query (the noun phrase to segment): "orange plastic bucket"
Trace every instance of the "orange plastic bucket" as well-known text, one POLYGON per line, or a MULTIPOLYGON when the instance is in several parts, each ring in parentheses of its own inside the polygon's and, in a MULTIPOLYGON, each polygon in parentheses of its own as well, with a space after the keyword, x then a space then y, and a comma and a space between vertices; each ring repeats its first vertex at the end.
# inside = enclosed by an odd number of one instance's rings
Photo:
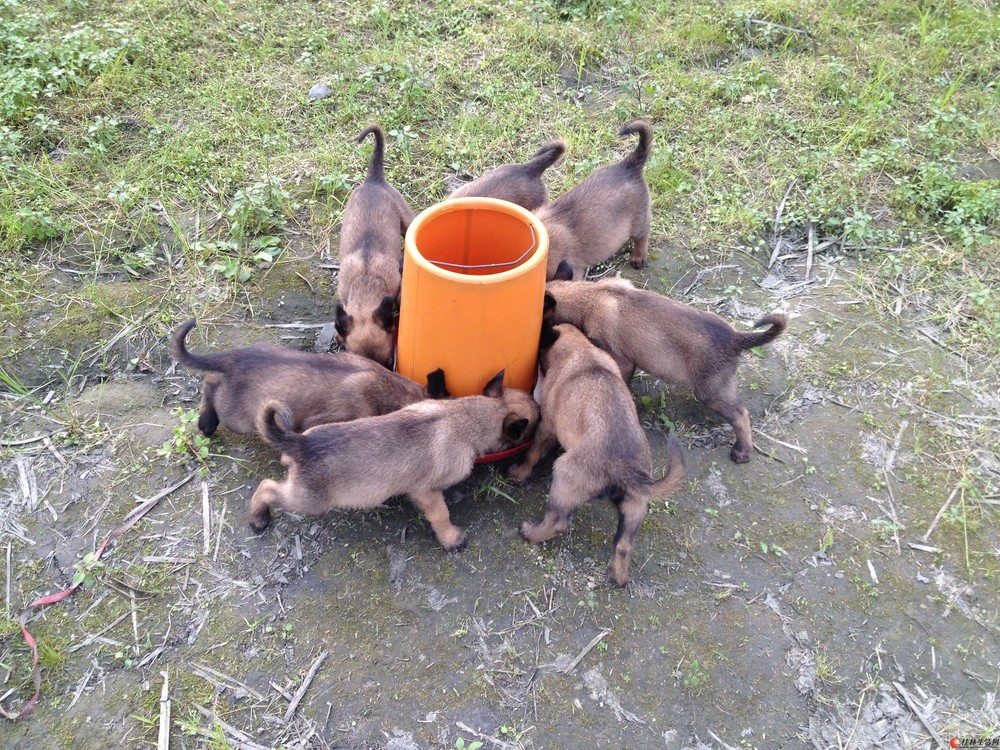
POLYGON ((487 198, 457 198, 433 205, 413 219, 405 238, 396 363, 397 373, 423 384, 427 373, 443 367, 449 392, 454 396, 479 395, 492 377, 503 368, 506 372, 504 385, 530 391, 535 381, 549 239, 543 225, 529 211, 506 201, 487 198))

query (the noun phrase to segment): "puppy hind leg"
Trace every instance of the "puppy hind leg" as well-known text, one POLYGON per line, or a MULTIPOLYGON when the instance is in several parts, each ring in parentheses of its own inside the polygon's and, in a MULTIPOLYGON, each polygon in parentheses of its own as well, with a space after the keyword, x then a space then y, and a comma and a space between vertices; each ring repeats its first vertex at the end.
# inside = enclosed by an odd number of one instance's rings
POLYGON ((625 586, 630 578, 628 573, 633 553, 635 540, 639 530, 647 513, 648 501, 646 497, 627 493, 618 505, 619 521, 612 549, 612 554, 608 570, 610 579, 616 586, 625 586))
MULTIPOLYGON (((647 265, 649 258, 649 242, 651 218, 651 211, 647 208, 645 214, 633 224, 630 236, 633 246, 630 255, 630 265, 634 268, 642 268, 647 265)), ((649 199, 647 195, 646 201, 648 206, 649 199)))
POLYGON ((220 378, 215 374, 210 374, 205 377, 203 384, 203 390, 198 423, 198 428, 205 436, 210 437, 214 434, 220 423, 219 417, 214 404, 216 392, 220 384, 220 378))
POLYGON ((282 485, 272 479, 266 479, 261 482, 251 498, 248 510, 248 524, 255 533, 262 533, 270 523, 270 507, 274 505, 281 506, 283 501, 282 485))
POLYGON ((439 491, 428 491, 420 493, 408 494, 409 498, 428 520, 438 540, 447 552, 459 552, 467 546, 467 536, 463 530, 451 523, 450 516, 443 494, 439 491))
POLYGON ((733 461, 737 463, 745 463, 749 461, 753 451, 753 446, 749 415, 748 411, 738 391, 735 374, 716 391, 706 398, 699 397, 705 405, 719 413, 723 418, 731 424, 734 430, 736 439, 730 454, 733 461))
POLYGON ((648 264, 649 256, 649 236, 648 231, 643 237, 632 237, 633 245, 629 260, 631 266, 636 269, 644 268, 648 264))

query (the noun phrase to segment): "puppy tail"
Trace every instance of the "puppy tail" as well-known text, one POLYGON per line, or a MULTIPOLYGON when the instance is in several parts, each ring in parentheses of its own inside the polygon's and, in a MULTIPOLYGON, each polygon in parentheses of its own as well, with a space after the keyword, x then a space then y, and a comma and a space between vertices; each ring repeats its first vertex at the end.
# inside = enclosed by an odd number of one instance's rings
POLYGON ((669 463, 665 474, 661 479, 653 483, 650 493, 657 497, 664 498, 679 488, 686 473, 683 451, 679 439, 672 432, 668 440, 668 457, 669 463))
POLYGON ((748 333, 740 332, 736 334, 733 341, 737 351, 743 351, 767 344, 781 334, 787 328, 787 315, 780 313, 773 313, 757 320, 753 325, 754 330, 767 325, 771 326, 766 330, 758 333, 748 333))
POLYGON ((367 174, 367 180, 384 181, 384 162, 385 140, 383 131, 379 124, 371 124, 363 130, 357 138, 357 142, 361 143, 366 139, 368 135, 373 135, 375 144, 367 174))
POLYGON ((302 438, 301 434, 293 431, 291 413, 285 404, 277 401, 269 401, 264 405, 259 416, 259 430, 267 442, 284 453, 297 458, 298 448, 302 438))
POLYGON ((543 145, 534 155, 532 159, 527 165, 533 174, 539 175, 560 159, 566 150, 566 143, 561 139, 557 139, 543 145))
POLYGON ((622 161, 626 166, 641 170, 647 161, 651 152, 652 140, 652 128, 645 120, 638 119, 627 124, 619 132, 619 136, 623 137, 632 134, 638 134, 639 138, 636 149, 622 161))
POLYGON ((188 368, 201 371, 226 372, 225 359, 223 354, 199 355, 190 353, 186 348, 185 340, 187 335, 196 325, 195 319, 191 319, 178 326, 173 333, 170 342, 170 353, 174 360, 188 368))

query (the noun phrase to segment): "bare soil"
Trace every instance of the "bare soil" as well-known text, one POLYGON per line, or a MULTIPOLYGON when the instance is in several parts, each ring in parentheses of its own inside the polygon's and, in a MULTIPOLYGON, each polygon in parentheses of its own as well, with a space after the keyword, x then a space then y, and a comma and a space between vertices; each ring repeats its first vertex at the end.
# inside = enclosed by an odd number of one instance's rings
MULTIPOLYGON (((453 520, 469 532, 469 549, 445 555, 421 517, 401 499, 371 513, 341 512, 310 520, 283 514, 258 538, 246 527, 245 506, 258 481, 283 472, 267 445, 219 431, 210 468, 169 495, 110 549, 94 584, 27 618, 42 650, 42 697, 33 716, 0 725, 0 744, 11 749, 156 747, 163 673, 170 677, 171 748, 455 748, 479 740, 488 748, 927 748, 953 737, 995 736, 1000 732, 997 497, 974 491, 997 481, 998 386, 986 368, 944 349, 910 306, 889 316, 845 258, 820 257, 807 281, 800 257, 776 263, 739 253, 699 266, 686 249, 661 247, 653 268, 622 275, 743 324, 780 305, 794 315, 789 330, 760 356, 749 355, 740 374, 759 451, 747 466, 730 462, 731 429, 684 393, 641 375, 632 385, 658 468, 665 466, 667 423, 674 424, 686 448, 688 482, 677 496, 652 508, 639 537, 629 587, 611 588, 604 573, 616 522, 611 506, 594 504, 577 513, 569 533, 539 548, 518 538, 518 523, 543 512, 550 462, 523 488, 505 483, 502 466, 483 466, 449 494, 453 520), (211 509, 208 539, 204 537, 203 492, 211 509)), ((197 407, 198 379, 169 365, 165 336, 150 337, 146 326, 122 337, 92 364, 89 356, 53 391, 71 431, 22 399, 8 398, 1 424, 10 441, 54 432, 50 446, 38 440, 0 453, 0 557, 10 548, 8 608, 14 618, 32 598, 67 587, 79 562, 136 504, 198 469, 192 461, 155 455, 178 423, 173 409, 197 407)), ((320 325, 332 319, 331 273, 305 252, 288 266, 317 282, 316 291, 266 275, 247 296, 252 304, 195 331, 193 346, 220 348, 262 339, 310 349, 320 328, 266 328, 273 322, 320 325)), ((27 649, 11 626, 0 641, 0 675, 6 708, 15 710, 30 697, 27 649)), ((42 344, 9 364, 35 385, 52 381, 42 344)), ((60 347, 90 354, 118 331, 104 323, 60 347)), ((60 312, 40 310, 25 324, 39 336, 60 312)))

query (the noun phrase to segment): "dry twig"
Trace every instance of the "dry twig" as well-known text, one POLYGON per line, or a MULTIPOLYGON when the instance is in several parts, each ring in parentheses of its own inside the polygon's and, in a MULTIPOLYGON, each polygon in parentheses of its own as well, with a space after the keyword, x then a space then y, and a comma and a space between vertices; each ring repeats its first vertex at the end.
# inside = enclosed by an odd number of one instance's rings
POLYGON ((767 434, 758 429, 754 432, 761 437, 763 437, 768 440, 782 446, 798 452, 804 455, 808 455, 808 451, 798 446, 782 441, 767 434))
POLYGON ((286 723, 290 721, 313 679, 317 671, 329 654, 328 650, 324 649, 314 662, 296 693, 283 718, 286 723))
POLYGON ((795 178, 789 185, 783 198, 780 203, 776 213, 773 232, 776 239, 775 247, 768 264, 768 268, 771 268, 777 259, 782 243, 782 239, 779 233, 780 227, 780 220, 783 213, 786 202, 798 178, 795 178))
POLYGON ((159 730, 157 750, 169 750, 171 713, 171 702, 169 696, 169 676, 167 671, 161 671, 161 675, 163 679, 160 702, 159 730))
POLYGON ((565 674, 568 674, 572 672, 589 652, 612 631, 604 630, 592 639, 569 665, 561 671, 565 674))
POLYGON ((948 750, 949 747, 937 732, 929 721, 918 708, 912 698, 899 682, 893 681, 893 685, 897 691, 903 698, 907 705, 929 732, 941 750, 948 750))
POLYGON ((209 496, 209 491, 207 482, 203 480, 201 484, 202 492, 203 531, 203 554, 207 556, 211 550, 211 510, 209 496))
POLYGON ((930 526, 923 536, 921 541, 927 542, 931 534, 932 534, 941 518, 950 506, 961 487, 961 483, 959 483, 953 490, 934 518, 930 526))
POLYGON ((809 280, 811 275, 811 271, 813 263, 813 258, 815 242, 815 228, 811 221, 808 225, 807 240, 807 252, 805 270, 805 280, 809 280))

